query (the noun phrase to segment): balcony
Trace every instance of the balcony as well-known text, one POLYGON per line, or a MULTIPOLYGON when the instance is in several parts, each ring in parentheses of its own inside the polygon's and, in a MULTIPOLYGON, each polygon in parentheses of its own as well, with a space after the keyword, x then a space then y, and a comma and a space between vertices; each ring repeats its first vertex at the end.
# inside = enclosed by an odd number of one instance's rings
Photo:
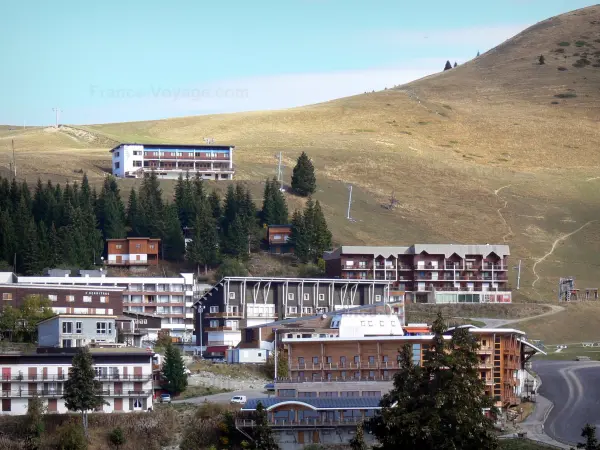
POLYGON ((485 263, 484 263, 482 267, 483 267, 483 270, 498 270, 503 271, 507 270, 507 266, 501 264, 485 263))
POLYGON ((388 265, 376 263, 375 265, 375 269, 382 270, 384 269, 389 270, 395 270, 396 268, 396 266, 392 264, 393 265, 388 265))
POLYGON ((140 266, 144 265, 157 264, 157 260, 150 260, 140 261, 136 260, 114 261, 107 261, 109 260, 103 262, 106 265, 123 266, 136 265, 140 266))
POLYGON ((443 268, 443 264, 438 263, 438 264, 435 265, 431 263, 427 263, 427 262, 423 265, 417 265, 416 270, 444 270, 443 268))
POLYGON ((313 364, 315 363, 309 363, 307 364, 303 363, 299 363, 297 364, 291 364, 290 366, 290 370, 322 370, 323 368, 323 364, 319 363, 313 364))
POLYGON ((370 382, 374 381, 385 382, 389 382, 393 381, 393 375, 389 375, 385 376, 381 375, 377 375, 370 377, 367 376, 355 377, 350 376, 346 377, 335 376, 327 377, 321 377, 319 376, 314 378, 308 377, 293 377, 277 379, 275 383, 280 384, 303 383, 324 382, 370 382))
POLYGON ((33 396, 52 398, 57 398, 62 397, 63 393, 62 389, 55 389, 33 390, 26 390, 20 389, 11 391, 7 390, 3 390, 1 394, 3 398, 10 398, 35 397, 33 396))
POLYGON ((213 332, 232 331, 241 331, 237 328, 224 326, 220 326, 216 327, 206 327, 205 326, 204 331, 209 332, 213 332))
POLYGON ((216 312, 214 313, 204 313, 203 316, 205 318, 243 318, 243 314, 240 312, 216 312))
MULTIPOLYGON (((269 426, 273 428, 304 427, 333 427, 346 425, 351 426, 355 426, 360 423, 362 423, 365 419, 361 417, 352 417, 351 418, 329 419, 313 418, 290 420, 279 419, 269 420, 269 426)), ((236 419, 235 423, 237 428, 252 428, 256 426, 256 422, 254 420, 246 419, 236 419)))
POLYGON ((475 353, 480 354, 490 354, 493 350, 493 348, 491 347, 481 347, 475 351, 477 352, 475 353))
POLYGON ((445 264, 444 266, 444 270, 464 270, 464 265, 459 263, 455 264, 445 264))
POLYGON ((37 374, 35 375, 21 374, 19 375, 10 376, 2 375, 1 379, 3 382, 16 381, 35 381, 39 382, 46 381, 64 381, 67 377, 64 375, 47 375, 37 374))
POLYGON ((409 265, 402 264, 398 264, 398 270, 405 271, 411 271, 413 270, 413 266, 409 265))
POLYGON ((132 375, 114 374, 101 374, 95 376, 95 379, 102 381, 148 381, 152 380, 153 375, 151 374, 132 375))
POLYGON ((477 368, 480 369, 492 369, 493 367, 493 363, 491 362, 481 362, 477 364, 477 368))
POLYGON ((356 264, 350 264, 352 265, 346 264, 342 265, 342 270, 372 270, 372 265, 363 264, 363 266, 360 263, 356 264))

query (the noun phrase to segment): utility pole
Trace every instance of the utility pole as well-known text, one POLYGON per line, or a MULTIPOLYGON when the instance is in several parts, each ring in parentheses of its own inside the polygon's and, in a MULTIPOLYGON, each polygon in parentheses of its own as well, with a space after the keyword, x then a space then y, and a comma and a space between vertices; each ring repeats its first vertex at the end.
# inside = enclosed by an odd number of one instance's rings
POLYGON ((283 186, 282 167, 282 152, 278 152, 280 153, 274 157, 278 159, 277 182, 278 181, 280 186, 279 190, 283 192, 283 186))
POLYGON ((57 107, 56 107, 52 109, 55 113, 55 127, 58 128, 59 124, 59 118, 60 112, 63 112, 57 107))
POLYGON ((517 290, 521 289, 520 288, 521 269, 521 260, 519 260, 518 266, 513 267, 513 270, 517 270, 517 290))
POLYGON ((347 212, 347 219, 350 220, 351 220, 350 213, 352 198, 352 185, 350 185, 349 188, 349 196, 347 212))
POLYGON ((278 367, 278 360, 277 341, 277 330, 278 329, 274 328, 274 338, 275 336, 274 343, 274 353, 275 351, 274 360, 274 381, 276 381, 278 375, 277 371, 278 367))

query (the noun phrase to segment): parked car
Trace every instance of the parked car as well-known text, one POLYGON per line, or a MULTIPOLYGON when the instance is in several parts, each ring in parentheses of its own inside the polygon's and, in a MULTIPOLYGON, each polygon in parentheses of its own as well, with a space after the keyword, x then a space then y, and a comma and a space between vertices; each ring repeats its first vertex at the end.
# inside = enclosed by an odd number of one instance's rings
POLYGON ((171 398, 170 394, 163 393, 160 397, 160 403, 171 403, 171 398))
POLYGON ((230 401, 231 404, 238 404, 243 405, 245 404, 247 400, 246 396, 233 396, 230 401))
POLYGON ((275 387, 274 383, 269 383, 264 386, 264 389, 269 392, 273 392, 275 391, 275 387))

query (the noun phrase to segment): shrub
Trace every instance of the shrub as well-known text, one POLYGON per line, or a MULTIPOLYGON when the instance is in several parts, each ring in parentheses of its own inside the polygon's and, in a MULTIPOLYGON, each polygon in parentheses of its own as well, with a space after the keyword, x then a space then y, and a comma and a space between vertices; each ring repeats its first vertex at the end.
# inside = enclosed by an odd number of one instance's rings
POLYGON ((558 48, 553 51, 556 53, 565 53, 565 49, 563 48, 558 48))
POLYGON ((586 43, 587 42, 579 40, 581 41, 576 41, 575 43, 576 47, 582 47, 586 45, 586 43))
POLYGON ((558 45, 562 47, 570 46, 570 42, 564 41, 562 43, 561 41, 558 45))
POLYGON ((563 66, 559 66, 557 69, 557 70, 561 71, 565 71, 569 70, 567 68, 563 66))
POLYGON ((587 59, 583 58, 578 60, 573 64, 573 66, 578 68, 582 68, 586 66, 591 64, 591 62, 587 59))
POLYGON ((119 449, 121 445, 125 444, 126 440, 125 436, 122 429, 119 427, 117 427, 113 429, 109 435, 109 439, 110 443, 118 449, 119 449))
POLYGON ((241 260, 233 258, 225 258, 222 263, 216 271, 217 281, 224 277, 233 276, 248 276, 248 270, 241 260))
POLYGON ((545 59, 544 55, 540 55, 538 59, 538 61, 540 65, 544 65, 545 63, 545 59))
POLYGON ((551 103, 552 105, 556 105, 561 104, 557 101, 552 101, 551 103))
POLYGON ((573 92, 569 92, 565 93, 562 93, 554 95, 554 97, 564 99, 577 97, 577 94, 573 92))
POLYGON ((71 420, 62 425, 57 429, 58 441, 58 450, 87 450, 88 444, 81 424, 71 420))

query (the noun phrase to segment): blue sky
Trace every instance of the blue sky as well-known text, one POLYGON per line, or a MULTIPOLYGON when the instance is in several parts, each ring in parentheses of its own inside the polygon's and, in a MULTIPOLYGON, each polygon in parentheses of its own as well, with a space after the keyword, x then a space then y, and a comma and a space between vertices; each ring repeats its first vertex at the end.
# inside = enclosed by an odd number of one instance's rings
POLYGON ((2 5, 3 24, 0 28, 0 54, 3 60, 0 76, 0 124, 48 125, 54 122, 53 106, 61 107, 61 123, 79 124, 145 120, 188 115, 294 107, 400 84, 440 70, 447 59, 461 63, 491 48, 530 25, 554 15, 595 3, 582 0, 423 0, 419 1, 397 0, 222 0, 218 1, 198 0, 106 0, 99 2, 80 0, 23 0, 2 5))

